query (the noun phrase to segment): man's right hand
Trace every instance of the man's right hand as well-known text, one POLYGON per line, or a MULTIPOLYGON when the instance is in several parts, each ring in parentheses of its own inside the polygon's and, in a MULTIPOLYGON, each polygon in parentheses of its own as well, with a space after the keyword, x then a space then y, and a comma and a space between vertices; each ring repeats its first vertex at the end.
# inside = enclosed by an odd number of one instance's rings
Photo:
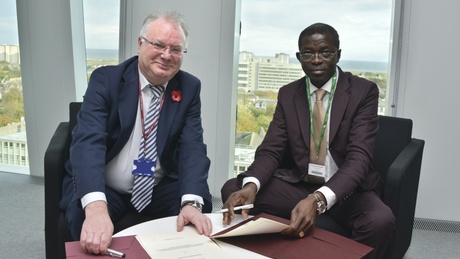
MULTIPOLYGON (((224 203, 223 208, 227 208, 228 212, 223 213, 223 224, 228 226, 235 217, 234 208, 235 206, 240 205, 253 204, 255 200, 257 190, 257 186, 253 183, 247 183, 242 189, 236 192, 232 193, 224 203)), ((248 219, 248 210, 242 210, 242 215, 244 219, 248 219)))
POLYGON ((88 204, 85 208, 85 215, 86 217, 83 223, 80 239, 80 243, 82 250, 86 253, 101 254, 105 254, 107 249, 111 243, 114 227, 109 215, 107 205, 105 201, 96 201, 88 204))

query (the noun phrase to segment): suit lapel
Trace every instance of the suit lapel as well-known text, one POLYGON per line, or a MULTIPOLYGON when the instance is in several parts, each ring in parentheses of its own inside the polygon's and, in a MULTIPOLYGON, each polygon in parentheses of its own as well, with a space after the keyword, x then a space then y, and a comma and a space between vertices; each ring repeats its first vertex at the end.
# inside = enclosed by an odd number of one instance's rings
POLYGON ((350 98, 350 86, 348 82, 347 76, 346 76, 339 67, 339 78, 334 96, 330 114, 330 120, 329 143, 332 142, 338 130, 341 121, 343 117, 350 98))
POLYGON ((134 62, 127 70, 124 76, 124 82, 121 83, 119 90, 118 96, 119 100, 118 111, 121 127, 121 132, 128 132, 128 138, 129 138, 135 123, 138 108, 139 96, 139 79, 138 62, 134 62))
POLYGON ((124 146, 128 140, 131 134, 136 119, 139 94, 138 88, 139 84, 138 63, 137 61, 131 64, 127 69, 123 77, 123 80, 120 84, 118 88, 118 113, 120 125, 120 134, 118 139, 108 155, 109 162, 115 155, 119 153, 124 146))
POLYGON ((295 96, 295 106, 297 114, 301 132, 303 137, 303 139, 307 147, 311 146, 310 145, 310 131, 309 110, 309 106, 307 98, 306 88, 305 77, 300 82, 297 88, 297 93, 295 96))
POLYGON ((137 112, 139 97, 139 76, 137 68, 137 61, 135 66, 136 70, 134 71, 130 71, 129 75, 125 76, 125 81, 122 83, 120 85, 118 97, 119 98, 118 113, 120 117, 121 130, 123 133, 125 129, 129 129, 129 133, 131 134, 132 129, 134 126, 135 121, 137 112))
POLYGON ((176 75, 175 77, 170 80, 168 84, 166 89, 165 94, 164 104, 160 114, 160 118, 158 126, 157 139, 157 150, 159 154, 161 154, 165 146, 172 124, 174 120, 175 116, 179 103, 171 100, 172 91, 180 91, 180 85, 176 75))

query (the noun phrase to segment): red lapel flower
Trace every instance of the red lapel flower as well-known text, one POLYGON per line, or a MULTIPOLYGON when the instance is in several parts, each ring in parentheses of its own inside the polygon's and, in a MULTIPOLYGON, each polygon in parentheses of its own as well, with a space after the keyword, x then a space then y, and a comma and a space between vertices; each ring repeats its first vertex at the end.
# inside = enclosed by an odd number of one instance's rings
POLYGON ((182 97, 181 92, 182 91, 172 91, 171 97, 172 101, 176 102, 180 102, 182 97))

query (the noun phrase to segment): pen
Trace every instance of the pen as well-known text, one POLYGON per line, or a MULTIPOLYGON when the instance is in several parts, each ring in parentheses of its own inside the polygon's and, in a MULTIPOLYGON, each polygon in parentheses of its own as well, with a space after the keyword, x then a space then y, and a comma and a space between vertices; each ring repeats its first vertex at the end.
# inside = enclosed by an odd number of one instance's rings
POLYGON ((123 253, 109 248, 106 250, 106 254, 113 257, 121 258, 125 258, 127 256, 123 253))
MULTIPOLYGON (((233 211, 234 209, 234 211, 238 210, 247 209, 253 208, 255 206, 252 204, 248 204, 246 205, 238 206, 234 207, 233 211)), ((223 213, 228 212, 228 209, 223 209, 216 212, 217 213, 223 213)))

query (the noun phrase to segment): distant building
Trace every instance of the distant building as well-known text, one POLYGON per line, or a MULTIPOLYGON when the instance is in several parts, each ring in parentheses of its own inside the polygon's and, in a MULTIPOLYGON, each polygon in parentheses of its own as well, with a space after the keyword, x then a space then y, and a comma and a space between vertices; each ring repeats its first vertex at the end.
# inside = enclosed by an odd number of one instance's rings
MULTIPOLYGON (((261 98, 257 96, 250 97, 251 93, 258 91, 270 91, 277 92, 283 86, 304 76, 304 73, 299 63, 291 63, 289 55, 281 53, 274 56, 276 57, 259 57, 255 56, 250 52, 240 52, 239 56, 238 77, 238 89, 243 91, 249 95, 248 102, 252 104, 255 108, 261 109, 265 109, 270 105, 276 105, 277 99, 261 98)), ((235 138, 235 147, 234 176, 245 171, 250 166, 254 159, 255 151, 262 141, 265 135, 265 131, 262 127, 260 133, 246 132, 238 132, 235 138)))
POLYGON ((265 110, 270 105, 275 105, 277 104, 277 100, 266 98, 257 98, 254 102, 254 107, 259 109, 263 109, 265 110))
POLYGON ((19 45, 0 45, 0 61, 6 61, 12 65, 20 65, 20 54, 19 45))
POLYGON ((238 88, 243 89, 247 92, 259 90, 266 91, 268 90, 277 92, 281 87, 304 76, 304 73, 299 64, 290 63, 290 58, 288 54, 276 54, 275 57, 259 57, 255 56, 250 52, 240 52, 239 56, 238 77, 238 88))
POLYGON ((6 166, 12 168, 16 168, 16 170, 13 169, 8 171, 15 171, 19 172, 25 169, 29 166, 28 147, 27 142, 25 122, 24 120, 19 123, 17 123, 6 126, 0 128, 0 165, 2 168, 6 166))
POLYGON ((253 162, 256 148, 261 144, 264 138, 266 133, 264 129, 265 128, 261 128, 259 133, 249 132, 237 132, 235 138, 234 176, 235 177, 240 173, 246 171, 251 164, 253 162))
POLYGON ((233 177, 235 177, 239 174, 247 170, 247 169, 252 163, 254 161, 255 149, 245 148, 240 148, 236 147, 235 150, 234 170, 234 174, 233 177))

